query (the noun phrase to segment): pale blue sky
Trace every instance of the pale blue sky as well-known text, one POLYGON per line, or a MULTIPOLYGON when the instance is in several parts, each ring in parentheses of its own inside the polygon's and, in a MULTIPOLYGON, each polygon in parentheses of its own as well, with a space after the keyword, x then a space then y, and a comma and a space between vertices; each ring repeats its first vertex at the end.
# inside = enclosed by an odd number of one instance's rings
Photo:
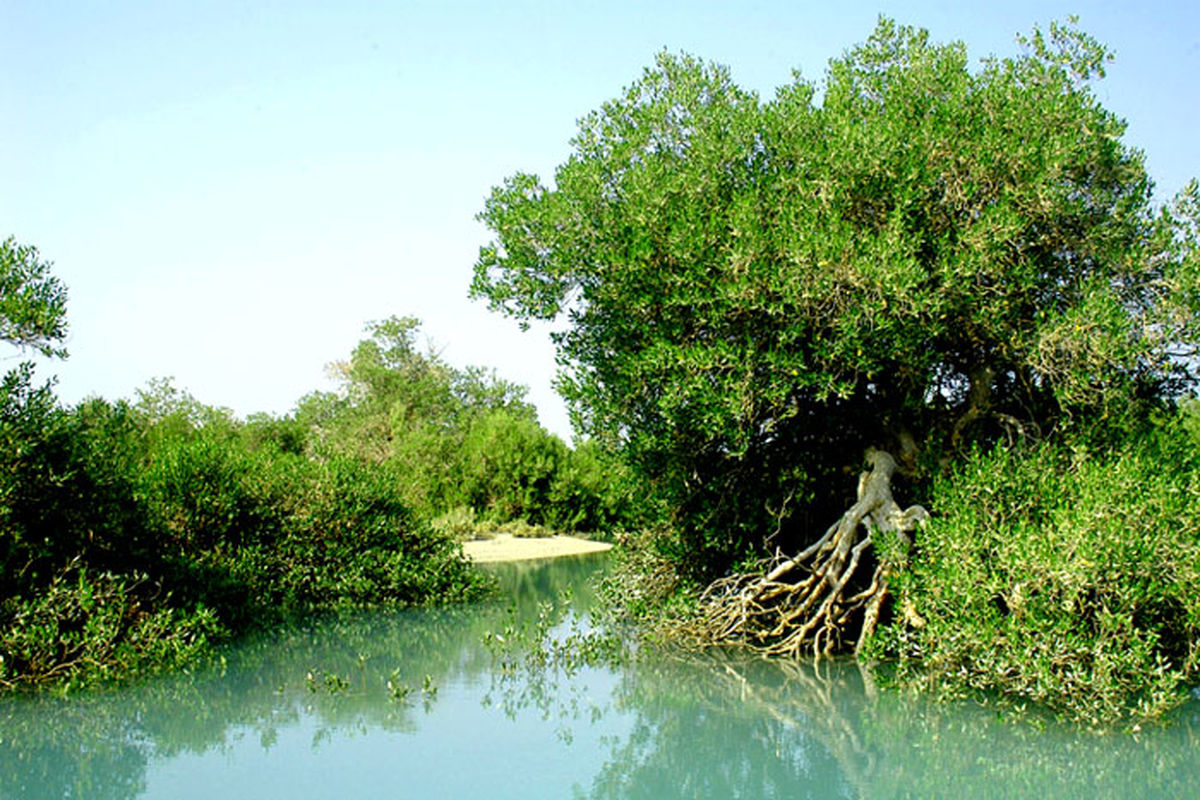
POLYGON ((475 256, 488 234, 473 218, 491 187, 518 169, 549 175, 566 156, 576 120, 637 78, 659 49, 681 50, 729 65, 738 83, 768 96, 797 69, 819 78, 828 59, 869 35, 880 12, 929 29, 936 40, 965 40, 973 58, 1015 53, 1014 34, 1071 14, 1118 55, 1098 93, 1130 125, 1127 140, 1144 149, 1161 193, 1170 194, 1200 172, 1200 2, 1176 2, 750 2, 746 3, 528 2, 73 2, 0 0, 0 233, 37 246, 70 288, 70 360, 42 369, 57 374, 63 399, 128 397, 152 377, 170 376, 204 402, 248 412, 286 412, 309 390, 330 388, 322 367, 348 354, 367 321, 395 314, 417 316, 449 362, 495 366, 504 377, 529 385, 545 425, 567 436, 566 412, 550 387, 555 358, 543 332, 527 332, 465 297, 475 256))

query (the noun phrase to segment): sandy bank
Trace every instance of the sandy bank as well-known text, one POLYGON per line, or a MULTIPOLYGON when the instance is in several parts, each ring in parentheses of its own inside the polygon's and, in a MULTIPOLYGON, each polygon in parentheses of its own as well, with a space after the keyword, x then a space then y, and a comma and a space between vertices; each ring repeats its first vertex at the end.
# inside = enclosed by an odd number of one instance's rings
POLYGON ((606 551, 613 546, 608 543, 591 541, 563 535, 541 538, 520 538, 501 533, 491 539, 467 541, 463 545, 463 550, 467 557, 477 563, 483 563, 559 557, 606 551))

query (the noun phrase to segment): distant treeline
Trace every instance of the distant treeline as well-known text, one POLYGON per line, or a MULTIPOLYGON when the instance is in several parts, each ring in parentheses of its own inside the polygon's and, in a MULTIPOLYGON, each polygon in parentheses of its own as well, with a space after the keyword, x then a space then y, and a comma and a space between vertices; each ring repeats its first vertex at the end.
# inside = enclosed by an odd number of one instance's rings
POLYGON ((417 320, 395 318, 374 324, 348 360, 332 367, 342 384, 338 392, 309 394, 290 415, 237 418, 227 410, 206 406, 165 380, 153 382, 130 401, 87 400, 74 407, 61 406, 50 387, 37 384, 28 363, 8 372, 0 386, 0 687, 69 686, 121 678, 192 662, 212 653, 212 645, 249 628, 274 623, 297 612, 348 606, 455 601, 479 595, 484 582, 462 557, 458 539, 466 532, 513 521, 571 531, 598 531, 620 523, 624 507, 619 472, 585 444, 573 450, 540 427, 522 389, 480 369, 456 370, 432 353, 416 350, 417 320))

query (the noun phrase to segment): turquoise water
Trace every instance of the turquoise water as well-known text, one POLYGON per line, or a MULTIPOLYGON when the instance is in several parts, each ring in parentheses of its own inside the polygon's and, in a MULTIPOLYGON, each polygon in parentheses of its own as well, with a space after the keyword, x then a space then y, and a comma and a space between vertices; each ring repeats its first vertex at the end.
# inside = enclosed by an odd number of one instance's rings
MULTIPOLYGON (((617 666, 573 670, 502 668, 508 656, 482 645, 486 632, 503 634, 516 618, 503 604, 446 610, 364 614, 327 620, 246 643, 227 653, 224 667, 74 699, 11 699, 0 703, 0 798, 523 798, 815 798, 1200 797, 1200 703, 1188 707, 1169 728, 1100 736, 1052 725, 1044 729, 1005 721, 984 708, 939 706, 874 690, 871 680, 852 664, 811 665, 759 659, 739 653, 655 654, 617 666)), ((530 618, 565 586, 582 587, 604 560, 604 556, 497 567, 518 618, 530 618)), ((582 611, 591 599, 578 587, 572 604, 582 611)))

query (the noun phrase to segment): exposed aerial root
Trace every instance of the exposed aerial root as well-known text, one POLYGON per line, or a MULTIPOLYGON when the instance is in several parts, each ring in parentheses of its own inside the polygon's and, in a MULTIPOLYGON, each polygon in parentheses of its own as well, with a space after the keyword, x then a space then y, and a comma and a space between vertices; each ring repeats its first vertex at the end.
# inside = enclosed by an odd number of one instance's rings
POLYGON ((874 631, 887 594, 887 577, 897 565, 897 558, 866 559, 875 566, 868 580, 859 575, 866 553, 880 534, 893 533, 898 537, 902 552, 907 552, 915 528, 929 517, 921 505, 902 510, 892 497, 891 480, 898 464, 889 453, 871 449, 866 456, 872 468, 860 476, 856 503, 811 546, 791 558, 780 555, 763 563, 760 571, 727 576, 710 584, 701 596, 702 611, 693 633, 709 643, 745 643, 768 653, 782 655, 827 655, 852 649, 857 652, 874 631))

